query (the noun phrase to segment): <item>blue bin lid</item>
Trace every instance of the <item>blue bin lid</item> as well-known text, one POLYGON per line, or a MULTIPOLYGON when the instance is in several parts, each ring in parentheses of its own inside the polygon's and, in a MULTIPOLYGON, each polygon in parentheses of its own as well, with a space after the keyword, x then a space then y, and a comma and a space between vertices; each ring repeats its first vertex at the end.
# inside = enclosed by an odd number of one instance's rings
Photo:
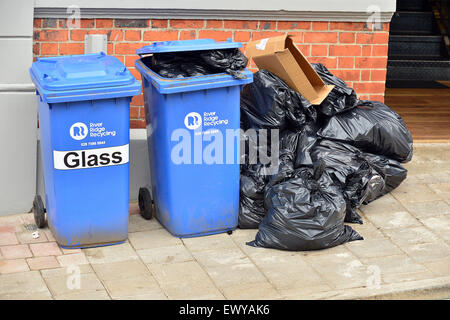
POLYGON ((243 45, 239 42, 233 42, 231 38, 226 41, 218 42, 212 39, 197 39, 195 40, 189 40, 169 41, 155 42, 149 45, 143 47, 137 50, 136 54, 140 55, 156 53, 182 52, 187 51, 212 50, 217 49, 222 49, 239 48, 243 45))
POLYGON ((121 86, 133 83, 136 80, 126 67, 115 57, 106 55, 104 52, 92 54, 63 56, 46 58, 38 58, 32 65, 31 71, 41 87, 47 90, 70 90, 99 87, 121 86))
POLYGON ((123 64, 116 58, 102 52, 93 54, 61 56, 57 57, 39 58, 33 63, 30 72, 31 78, 44 101, 53 103, 75 101, 101 99, 118 97, 133 96, 140 93, 140 84, 123 64))

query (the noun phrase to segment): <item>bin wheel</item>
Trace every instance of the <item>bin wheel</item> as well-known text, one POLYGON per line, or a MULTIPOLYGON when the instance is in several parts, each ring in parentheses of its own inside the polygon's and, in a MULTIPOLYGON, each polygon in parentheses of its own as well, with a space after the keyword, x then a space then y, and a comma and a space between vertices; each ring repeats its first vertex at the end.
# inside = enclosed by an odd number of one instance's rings
POLYGON ((139 193, 138 200, 140 211, 141 214, 144 219, 148 220, 152 219, 153 213, 152 198, 150 193, 148 189, 144 187, 139 189, 139 193))
POLYGON ((36 195, 33 202, 33 206, 34 218, 36 224, 38 228, 44 228, 46 224, 45 214, 45 210, 41 197, 42 196, 36 195))
POLYGON ((232 235, 233 231, 232 230, 228 230, 227 233, 228 235, 232 235))

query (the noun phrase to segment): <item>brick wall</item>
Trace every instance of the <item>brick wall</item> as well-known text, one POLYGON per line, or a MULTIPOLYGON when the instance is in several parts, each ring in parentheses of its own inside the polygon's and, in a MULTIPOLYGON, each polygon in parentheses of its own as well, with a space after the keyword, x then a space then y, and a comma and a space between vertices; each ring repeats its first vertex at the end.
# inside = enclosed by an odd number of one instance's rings
MULTIPOLYGON (((136 78, 140 80, 140 76, 133 66, 136 58, 135 50, 154 41, 212 38, 220 41, 228 38, 245 43, 250 40, 255 40, 285 34, 293 34, 297 45, 310 62, 320 62, 329 68, 331 72, 345 80, 358 94, 360 98, 383 101, 384 97, 389 31, 389 23, 384 23, 381 31, 371 31, 361 22, 255 21, 209 20, 164 20, 82 19, 79 29, 68 29, 65 19, 34 19, 34 56, 52 56, 84 53, 84 36, 88 33, 102 33, 108 35, 108 54, 114 55, 127 66, 136 78)), ((132 128, 145 128, 143 104, 143 95, 134 98, 131 105, 130 124, 132 128)), ((252 62, 249 67, 253 71, 257 70, 252 62)))

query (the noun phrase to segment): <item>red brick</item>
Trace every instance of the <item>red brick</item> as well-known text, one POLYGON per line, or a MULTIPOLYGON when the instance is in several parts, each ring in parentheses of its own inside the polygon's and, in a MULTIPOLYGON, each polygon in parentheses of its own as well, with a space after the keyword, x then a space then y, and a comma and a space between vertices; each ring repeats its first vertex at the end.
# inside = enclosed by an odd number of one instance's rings
POLYGON ((355 41, 355 33, 353 32, 340 32, 339 35, 339 42, 342 43, 354 43, 355 41))
POLYGON ((389 34, 387 33, 377 33, 373 32, 375 33, 357 33, 356 37, 356 41, 357 43, 366 44, 387 44, 389 39, 389 34))
POLYGON ((385 89, 385 85, 384 82, 355 82, 353 86, 354 90, 358 93, 384 93, 385 89))
POLYGON ((131 73, 137 80, 141 80, 141 75, 139 71, 138 71, 134 68, 128 68, 131 73))
POLYGON ((58 43, 42 43, 41 46, 41 55, 57 55, 58 53, 58 43))
POLYGON ((354 31, 358 31, 363 30, 363 23, 361 22, 330 22, 329 30, 337 30, 354 31))
POLYGON ((44 30, 37 32, 37 36, 35 32, 35 40, 46 41, 67 41, 68 39, 68 31, 66 30, 44 30), (38 37, 36 40, 36 36, 38 37))
POLYGON ((387 23, 383 23, 383 31, 389 31, 390 29, 389 30, 390 26, 390 24, 388 21, 387 23))
POLYGON ((47 19, 42 19, 42 28, 57 28, 58 24, 58 19, 54 18, 45 18, 47 19))
POLYGON ((370 81, 371 70, 369 69, 365 70, 361 70, 361 81, 370 81))
POLYGON ((138 106, 131 106, 130 109, 130 119, 139 119, 140 109, 140 107, 138 106))
MULTIPOLYGON (((122 41, 123 39, 123 31, 119 29, 114 29, 107 32, 108 37, 108 41, 122 41)), ((98 31, 97 29, 96 31, 98 31)))
MULTIPOLYGON (((142 94, 134 97, 133 98, 131 104, 133 106, 143 106, 144 104, 144 98, 142 94)), ((140 118, 138 117, 133 117, 136 118, 140 118)))
POLYGON ((178 40, 178 31, 168 30, 151 30, 149 31, 145 31, 143 35, 143 40, 148 41, 163 41, 178 40))
MULTIPOLYGON (((88 34, 103 34, 108 35, 110 34, 112 30, 104 29, 89 29, 87 30, 82 30, 84 31, 88 34)), ((113 29, 121 32, 123 32, 122 31, 118 29, 113 29)))
POLYGON ((212 28, 216 29, 219 28, 223 28, 223 24, 224 26, 223 20, 206 20, 206 28, 212 28))
POLYGON ((305 21, 278 21, 277 29, 280 30, 288 30, 299 29, 310 30, 311 28, 311 22, 305 21))
POLYGON ((362 56, 369 57, 372 55, 372 46, 368 45, 364 45, 366 46, 362 46, 362 56))
POLYGON ((126 30, 125 33, 125 40, 128 41, 140 41, 141 39, 141 30, 126 30))
POLYGON ((107 53, 110 54, 110 55, 114 53, 114 44, 112 43, 108 43, 107 46, 107 53))
POLYGON ((305 32, 304 37, 304 42, 307 43, 336 43, 337 41, 337 33, 335 32, 305 32))
POLYGON ((310 52, 311 45, 307 44, 306 45, 300 44, 296 44, 297 48, 301 51, 304 56, 310 56, 311 54, 311 50, 310 52))
POLYGON ((85 53, 84 52, 84 43, 60 43, 59 46, 59 54, 62 55, 81 54, 85 53))
POLYGON ((151 22, 151 27, 154 28, 167 28, 168 26, 168 20, 166 19, 152 19, 151 22))
POLYGON ((328 56, 328 45, 311 45, 311 56, 328 56))
POLYGON ((195 29, 204 27, 204 20, 189 20, 175 19, 171 19, 170 22, 170 26, 174 28, 184 29, 187 28, 195 28, 195 29))
POLYGON ((254 31, 256 32, 252 32, 252 40, 258 40, 262 39, 267 38, 278 36, 285 34, 284 32, 266 31, 254 31))
POLYGON ((85 36, 87 33, 87 31, 86 30, 74 29, 72 30, 70 30, 70 39, 73 41, 84 41, 85 36))
POLYGON ((149 25, 149 20, 147 19, 115 19, 114 22, 114 26, 117 28, 147 28, 149 25))
POLYGON ((224 28, 227 29, 257 29, 258 25, 258 21, 242 20, 225 20, 224 23, 224 28))
POLYGON ((134 67, 135 65, 135 61, 140 57, 136 55, 134 56, 124 56, 125 64, 126 67, 134 67))
POLYGON ((205 38, 209 38, 213 39, 217 41, 225 41, 229 38, 232 38, 232 31, 225 31, 205 30, 200 30, 199 33, 199 38, 201 39, 205 38))
POLYGON ((181 30, 179 39, 182 40, 189 40, 196 39, 197 33, 197 31, 195 30, 181 30))
POLYGON ((361 100, 370 100, 370 96, 368 95, 358 95, 358 98, 361 100))
POLYGON ((145 120, 141 119, 137 120, 135 119, 131 119, 130 122, 130 128, 134 129, 139 128, 144 128, 146 127, 146 123, 145 120))
POLYGON ((36 55, 40 55, 40 43, 37 43, 33 44, 33 54, 36 55))
POLYGON ((383 104, 384 102, 384 95, 370 95, 369 98, 369 100, 378 101, 382 102, 383 104))
POLYGON ((80 27, 83 28, 94 28, 95 24, 95 20, 93 19, 80 19, 80 27))
POLYGON ((36 28, 41 28, 42 24, 42 19, 34 19, 33 22, 33 27, 36 28))
POLYGON ((354 66, 354 62, 355 58, 353 57, 339 57, 338 60, 338 68, 353 68, 354 66))
POLYGON ((329 55, 332 56, 360 56, 361 54, 361 46, 357 45, 330 45, 329 51, 329 55))
POLYGON ((299 31, 292 32, 292 31, 288 33, 288 34, 293 37, 292 38, 295 44, 296 43, 303 43, 304 33, 302 32, 297 32, 299 31))
POLYGON ((321 63, 327 67, 329 69, 333 69, 337 67, 337 58, 335 57, 311 57, 307 60, 311 63, 321 63))
POLYGON ((372 56, 388 56, 388 45, 374 45, 372 48, 372 56))
POLYGON ((96 19, 96 28, 112 28, 113 26, 113 19, 96 19))
POLYGON ((115 54, 124 55, 134 55, 136 54, 136 50, 142 47, 144 45, 141 43, 116 43, 115 46, 115 54))
POLYGON ((121 55, 114 55, 114 57, 118 59, 121 63, 125 64, 125 56, 121 55))
POLYGON ((58 19, 58 24, 59 28, 66 29, 67 27, 67 20, 65 19, 58 19))
POLYGON ((358 68, 386 68, 387 60, 387 58, 379 58, 361 57, 357 57, 355 61, 355 67, 358 68))
POLYGON ((259 29, 262 30, 275 30, 276 28, 276 21, 259 21, 259 29))
POLYGON ((360 79, 360 70, 349 70, 341 69, 337 69, 335 70, 330 70, 331 73, 345 81, 359 81, 360 79))
POLYGON ((246 42, 250 40, 251 34, 249 31, 235 31, 234 34, 234 41, 239 42, 246 42))
POLYGON ((386 79, 386 69, 372 69, 371 72, 371 76, 370 80, 375 81, 385 81, 386 79))
POLYGON ((329 24, 328 22, 320 21, 316 21, 312 22, 312 30, 315 31, 319 31, 328 30, 329 26, 329 24))

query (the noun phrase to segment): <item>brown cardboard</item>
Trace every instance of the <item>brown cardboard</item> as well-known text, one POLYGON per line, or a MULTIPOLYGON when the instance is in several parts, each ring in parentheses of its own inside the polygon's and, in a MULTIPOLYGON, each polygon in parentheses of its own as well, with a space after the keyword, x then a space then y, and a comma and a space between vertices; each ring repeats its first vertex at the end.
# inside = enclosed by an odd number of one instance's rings
POLYGON ((327 96, 333 88, 333 85, 326 85, 306 59, 301 52, 295 45, 290 34, 281 36, 254 41, 248 43, 246 49, 246 55, 252 58, 259 69, 265 69, 275 74, 282 79, 293 89, 297 91, 312 104, 316 105, 321 103, 327 96))

